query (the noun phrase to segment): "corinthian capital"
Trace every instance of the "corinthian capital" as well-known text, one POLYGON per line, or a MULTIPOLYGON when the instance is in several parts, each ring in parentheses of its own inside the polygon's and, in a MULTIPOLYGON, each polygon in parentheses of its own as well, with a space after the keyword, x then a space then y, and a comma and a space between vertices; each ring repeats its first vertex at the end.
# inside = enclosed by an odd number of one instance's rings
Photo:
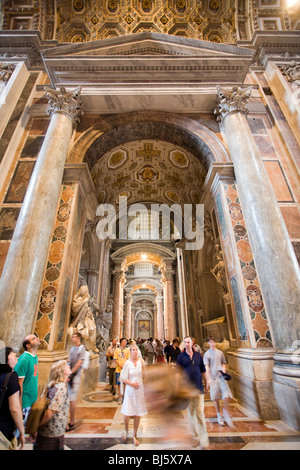
POLYGON ((246 107, 251 94, 251 88, 244 89, 240 89, 235 85, 231 90, 227 90, 218 86, 217 87, 218 105, 214 112, 216 114, 218 114, 217 120, 222 121, 226 115, 230 113, 235 111, 239 111, 244 113, 248 113, 248 109, 246 107))
POLYGON ((47 113, 52 116, 52 114, 57 113, 66 113, 71 116, 73 121, 73 125, 80 121, 79 116, 83 114, 81 107, 80 99, 81 91, 81 87, 77 87, 73 92, 67 92, 65 88, 61 87, 57 90, 46 86, 44 87, 50 108, 47 113))

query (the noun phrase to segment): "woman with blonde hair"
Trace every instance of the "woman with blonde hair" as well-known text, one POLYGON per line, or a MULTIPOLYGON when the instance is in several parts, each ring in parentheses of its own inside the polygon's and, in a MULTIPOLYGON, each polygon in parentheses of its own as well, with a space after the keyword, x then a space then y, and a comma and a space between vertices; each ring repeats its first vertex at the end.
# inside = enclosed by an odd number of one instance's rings
POLYGON ((130 348, 130 358, 125 363, 121 372, 121 386, 125 385, 125 391, 123 403, 121 410, 121 412, 124 416, 124 421, 125 429, 122 435, 122 442, 126 443, 128 431, 129 420, 130 416, 134 418, 134 429, 133 444, 138 447, 139 443, 137 438, 137 434, 141 417, 147 414, 144 392, 143 379, 143 372, 145 365, 143 359, 139 355, 140 351, 136 343, 133 343, 130 348))
POLYGON ((41 420, 36 439, 36 450, 64 450, 64 435, 69 413, 69 401, 66 384, 71 371, 69 366, 64 359, 53 364, 50 373, 49 381, 46 392, 49 403, 48 407, 41 420))

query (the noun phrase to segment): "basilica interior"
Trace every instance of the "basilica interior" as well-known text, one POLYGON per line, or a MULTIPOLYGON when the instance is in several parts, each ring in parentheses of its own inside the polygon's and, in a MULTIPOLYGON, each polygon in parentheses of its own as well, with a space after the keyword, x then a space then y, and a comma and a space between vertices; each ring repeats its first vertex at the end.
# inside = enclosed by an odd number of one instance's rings
MULTIPOLYGON (((300 156, 300 1, 285 0, 125 0, 7 0, 2 3, 0 17, 0 341, 20 351, 24 336, 35 333, 42 342, 38 352, 40 389, 46 384, 53 362, 69 357, 71 332, 81 331, 91 360, 84 373, 78 415, 82 423, 66 437, 67 448, 126 450, 119 440, 122 424, 120 408, 104 387, 107 381, 106 349, 112 338, 171 340, 192 335, 203 352, 208 349, 207 339, 212 336, 226 356, 233 395, 231 411, 237 429, 219 428, 214 419, 214 408, 207 395, 205 409, 211 449, 300 449, 300 201, 299 178, 300 156)), ((162 422, 153 412, 142 422, 142 450, 168 448, 161 441, 162 422)), ((189 431, 185 411, 177 411, 178 425, 183 434, 189 431)))

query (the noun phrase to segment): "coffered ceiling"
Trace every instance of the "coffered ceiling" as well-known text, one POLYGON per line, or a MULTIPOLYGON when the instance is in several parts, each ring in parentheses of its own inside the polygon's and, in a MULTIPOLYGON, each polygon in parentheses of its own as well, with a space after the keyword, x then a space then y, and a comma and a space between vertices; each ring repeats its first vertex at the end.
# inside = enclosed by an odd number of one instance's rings
POLYGON ((2 2, 2 30, 39 30, 43 39, 55 39, 61 42, 82 42, 143 32, 155 32, 221 43, 234 43, 238 40, 251 40, 256 30, 265 30, 269 31, 298 29, 299 23, 299 7, 288 8, 287 0, 107 0, 7 0, 2 2))
POLYGON ((199 203, 203 184, 206 175, 206 171, 202 164, 188 151, 166 142, 154 140, 141 140, 127 143, 108 152, 95 164, 91 172, 97 193, 99 203, 117 204, 119 196, 127 196, 129 204, 142 201, 154 201, 169 204, 199 203))

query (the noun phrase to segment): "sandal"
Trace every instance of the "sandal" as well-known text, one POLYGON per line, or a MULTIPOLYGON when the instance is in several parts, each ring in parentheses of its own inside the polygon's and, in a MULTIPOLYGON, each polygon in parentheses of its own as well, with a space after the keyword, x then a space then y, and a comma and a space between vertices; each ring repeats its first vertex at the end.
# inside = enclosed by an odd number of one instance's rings
POLYGON ((136 437, 133 437, 133 444, 134 446, 138 446, 140 443, 136 437))
POLYGON ((71 424, 69 423, 65 431, 68 432, 69 432, 75 429, 75 424, 71 424))
POLYGON ((122 432, 121 440, 123 444, 124 443, 125 444, 127 440, 127 434, 125 430, 122 432))

